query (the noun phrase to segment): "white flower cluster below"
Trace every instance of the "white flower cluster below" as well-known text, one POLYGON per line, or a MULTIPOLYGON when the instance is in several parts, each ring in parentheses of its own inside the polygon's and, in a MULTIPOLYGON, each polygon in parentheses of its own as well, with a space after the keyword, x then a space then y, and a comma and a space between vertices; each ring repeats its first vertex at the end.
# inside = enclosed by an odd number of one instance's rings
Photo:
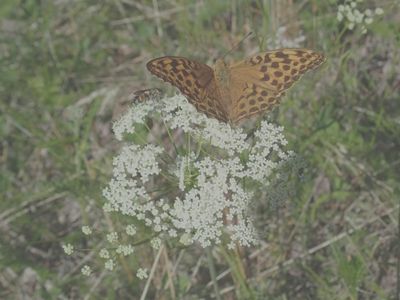
POLYGON ((113 127, 118 139, 123 139, 125 134, 134 134, 136 125, 146 122, 146 116, 161 118, 169 131, 179 129, 190 138, 193 146, 177 153, 172 161, 162 146, 150 144, 130 144, 123 147, 121 152, 114 160, 113 178, 102 193, 107 200, 104 209, 110 212, 116 212, 136 218, 165 238, 176 238, 186 245, 197 242, 204 247, 222 242, 224 236, 229 236, 229 247, 234 247, 235 243, 246 246, 253 245, 258 242, 256 231, 248 214, 248 205, 254 196, 256 190, 266 190, 273 174, 293 154, 282 149, 288 143, 282 133, 283 129, 267 122, 263 121, 250 140, 242 128, 234 128, 197 112, 193 106, 189 104, 183 96, 178 95, 170 98, 165 98, 152 105, 153 109, 149 108, 148 102, 136 104, 113 127), (173 191, 168 194, 156 193, 164 190, 173 191))

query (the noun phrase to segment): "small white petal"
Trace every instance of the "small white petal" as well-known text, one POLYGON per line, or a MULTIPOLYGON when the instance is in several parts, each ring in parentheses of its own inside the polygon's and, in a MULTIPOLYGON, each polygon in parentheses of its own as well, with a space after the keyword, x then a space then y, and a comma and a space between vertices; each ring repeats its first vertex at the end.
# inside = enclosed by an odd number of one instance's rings
POLYGON ((112 259, 110 259, 106 261, 104 265, 105 269, 112 271, 114 269, 115 263, 112 259))
POLYGON ((81 228, 83 233, 86 235, 90 235, 92 232, 91 228, 88 226, 82 226, 82 228, 81 228))
POLYGON ((73 253, 74 249, 73 245, 71 244, 66 244, 62 245, 62 247, 64 251, 67 255, 71 255, 73 253))
POLYGON ((110 258, 110 255, 108 250, 104 248, 100 250, 99 255, 101 258, 106 259, 110 258))
POLYGON ((148 269, 140 268, 139 268, 136 274, 136 276, 140 279, 146 279, 148 277, 147 270, 148 269))
POLYGON ((373 22, 373 18, 369 17, 370 18, 366 18, 365 21, 366 24, 371 24, 373 22))
POLYGON ((92 272, 91 268, 87 265, 83 266, 81 269, 81 273, 86 276, 90 276, 92 272))

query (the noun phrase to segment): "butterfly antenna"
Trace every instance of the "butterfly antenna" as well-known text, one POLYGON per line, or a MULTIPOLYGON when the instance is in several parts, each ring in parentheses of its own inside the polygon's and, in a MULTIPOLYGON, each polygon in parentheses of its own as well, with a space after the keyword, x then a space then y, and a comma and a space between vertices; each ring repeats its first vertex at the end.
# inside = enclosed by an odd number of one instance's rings
POLYGON ((245 40, 251 35, 252 35, 252 32, 250 32, 245 36, 234 46, 227 52, 221 57, 224 58, 234 50, 238 48, 244 41, 245 40))

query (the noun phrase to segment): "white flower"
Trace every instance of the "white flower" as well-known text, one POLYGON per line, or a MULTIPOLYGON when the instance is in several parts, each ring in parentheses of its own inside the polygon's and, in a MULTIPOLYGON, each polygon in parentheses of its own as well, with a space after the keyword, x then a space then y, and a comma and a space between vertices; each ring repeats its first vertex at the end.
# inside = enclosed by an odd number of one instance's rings
MULTIPOLYGON (((161 220, 161 218, 157 215, 155 213, 154 216, 155 216, 153 220, 154 224, 160 224, 161 220)), ((158 214, 158 212, 156 213, 158 214)))
POLYGON ((371 17, 373 15, 373 11, 372 13, 371 9, 366 9, 364 12, 364 13, 367 17, 371 17))
POLYGON ((213 146, 221 148, 227 150, 229 155, 232 155, 236 152, 241 153, 247 146, 244 140, 246 135, 241 128, 231 128, 228 124, 224 124, 219 122, 214 119, 210 119, 206 124, 206 127, 200 131, 195 132, 205 140, 210 142, 213 146))
POLYGON ((92 234, 92 231, 90 227, 88 226, 82 226, 82 228, 81 228, 83 233, 86 235, 88 235, 92 234))
POLYGON ((356 24, 357 23, 361 23, 363 19, 364 15, 362 14, 361 13, 359 10, 355 9, 353 12, 356 24))
POLYGON ((362 31, 361 30, 362 34, 366 34, 367 33, 367 29, 364 25, 361 29, 362 31))
POLYGON ((145 225, 149 227, 153 224, 153 220, 149 218, 145 218, 145 225))
POLYGON ((74 249, 73 245, 71 244, 66 244, 62 245, 62 247, 64 251, 67 255, 71 255, 73 253, 74 249))
POLYGON ((228 226, 231 231, 231 233, 235 238, 232 239, 231 243, 231 249, 234 244, 232 241, 237 240, 241 245, 246 246, 257 245, 259 242, 256 231, 251 222, 247 224, 244 222, 238 222, 238 224, 233 224, 229 226, 228 226))
POLYGON ((153 249, 160 249, 160 248, 162 244, 162 242, 160 238, 153 238, 150 242, 153 249))
POLYGON ((337 15, 337 19, 340 23, 343 19, 343 16, 341 12, 338 12, 337 15))
POLYGON ((134 251, 134 250, 133 246, 129 245, 119 245, 116 250, 117 255, 118 254, 122 254, 123 256, 127 256, 133 253, 134 251))
POLYGON ((107 237, 108 242, 113 243, 117 241, 118 239, 118 233, 116 232, 112 232, 108 234, 107 233, 106 239, 107 237))
POLYGON ((145 120, 146 115, 148 115, 154 108, 154 103, 143 102, 136 105, 130 108, 127 113, 118 120, 113 124, 113 130, 118 140, 122 140, 123 136, 123 133, 135 133, 135 123, 143 124, 145 120))
MULTIPOLYGON (((109 213, 115 210, 115 209, 111 203, 105 203, 103 206, 103 208, 104 212, 109 213)), ((110 192, 110 190, 104 189, 103 192, 103 196, 106 197, 107 197, 107 196, 110 192)))
POLYGON ((185 199, 176 199, 171 213, 175 227, 183 230, 187 232, 194 232, 191 239, 199 242, 204 247, 208 246, 213 242, 218 243, 223 230, 223 212, 225 208, 229 208, 231 214, 243 213, 246 209, 252 193, 246 193, 240 186, 237 181, 232 178, 227 180, 233 168, 231 170, 232 161, 227 163, 223 161, 211 163, 210 159, 194 164, 199 167, 200 174, 199 177, 199 187, 190 190, 186 195, 185 199), (231 199, 227 199, 227 194, 231 194, 231 199))
POLYGON ((348 25, 348 29, 352 30, 354 28, 355 24, 353 23, 349 23, 348 25))
POLYGON ((355 17, 352 11, 348 11, 346 15, 347 20, 350 22, 355 22, 355 17))
POLYGON ((136 227, 133 225, 130 225, 126 226, 126 233, 131 236, 135 235, 136 233, 136 227))
POLYGON ((384 12, 382 8, 379 7, 375 9, 375 14, 378 15, 382 15, 384 12))
POLYGON ((187 233, 185 233, 181 235, 179 242, 186 246, 187 246, 193 243, 193 241, 191 235, 187 233))
POLYGON ((193 125, 203 124, 207 122, 207 117, 203 114, 197 112, 193 105, 189 104, 186 99, 186 98, 181 95, 176 96, 162 100, 164 105, 161 109, 162 114, 164 119, 172 129, 180 128, 187 133, 191 133, 195 131, 193 125))
POLYGON ((136 276, 140 279, 146 279, 148 277, 147 273, 147 269, 141 268, 139 268, 136 274, 136 276))
POLYGON ((365 19, 365 23, 367 24, 371 24, 373 22, 373 18, 369 17, 365 19))
POLYGON ((112 271, 114 269, 115 263, 112 259, 110 259, 106 261, 104 265, 105 269, 112 271))
POLYGON ((150 197, 143 183, 147 182, 151 176, 158 175, 161 170, 157 161, 157 156, 164 151, 162 148, 150 144, 143 147, 136 145, 127 146, 122 149, 121 154, 114 159, 114 177, 110 182, 108 187, 103 190, 103 195, 108 201, 108 209, 112 211, 119 211, 125 215, 135 216, 141 220, 145 217, 139 213, 142 207, 138 206, 137 199, 142 199, 145 201, 150 201, 150 197))
POLYGON ((174 229, 169 229, 168 231, 168 235, 171 237, 177 237, 178 235, 176 230, 174 229))
POLYGON ((127 173, 133 177, 140 176, 142 182, 147 182, 150 175, 155 175, 159 173, 160 169, 158 165, 157 158, 158 154, 162 153, 164 149, 150 144, 143 147, 136 145, 127 146, 122 149, 121 154, 114 159, 113 163, 115 170, 119 176, 123 176, 127 173))
POLYGON ((108 250, 104 248, 100 250, 99 255, 101 258, 106 259, 110 258, 110 254, 108 250))
POLYGON ((81 269, 81 273, 86 276, 90 276, 92 272, 91 268, 87 265, 84 265, 81 269))

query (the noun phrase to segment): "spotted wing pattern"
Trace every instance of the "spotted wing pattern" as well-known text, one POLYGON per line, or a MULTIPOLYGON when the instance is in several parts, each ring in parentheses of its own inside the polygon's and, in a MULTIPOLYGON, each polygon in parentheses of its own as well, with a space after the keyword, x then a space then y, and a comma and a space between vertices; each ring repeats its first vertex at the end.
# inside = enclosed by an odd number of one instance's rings
POLYGON ((308 49, 279 49, 258 54, 232 65, 220 64, 213 69, 206 65, 181 57, 167 56, 150 60, 147 64, 148 71, 177 87, 199 111, 209 116, 225 122, 237 123, 241 120, 262 112, 270 110, 279 103, 280 97, 284 95, 284 91, 291 87, 305 72, 315 68, 325 61, 325 57, 321 54, 308 49))
POLYGON ((205 113, 208 117, 212 117, 222 121, 227 121, 227 116, 225 110, 220 104, 217 84, 214 77, 214 72, 212 68, 204 64, 181 57, 167 56, 151 60, 147 64, 147 69, 155 75, 177 87, 182 93, 188 97, 188 101, 195 106, 198 111, 205 113))
POLYGON ((284 95, 284 91, 291 87, 301 76, 309 70, 316 68, 325 61, 325 57, 321 54, 308 49, 279 49, 258 54, 238 63, 234 64, 230 68, 231 79, 230 84, 231 88, 231 101, 230 119, 235 123, 239 122, 241 119, 246 118, 258 113, 271 110, 275 106, 279 104, 280 97, 284 95))

